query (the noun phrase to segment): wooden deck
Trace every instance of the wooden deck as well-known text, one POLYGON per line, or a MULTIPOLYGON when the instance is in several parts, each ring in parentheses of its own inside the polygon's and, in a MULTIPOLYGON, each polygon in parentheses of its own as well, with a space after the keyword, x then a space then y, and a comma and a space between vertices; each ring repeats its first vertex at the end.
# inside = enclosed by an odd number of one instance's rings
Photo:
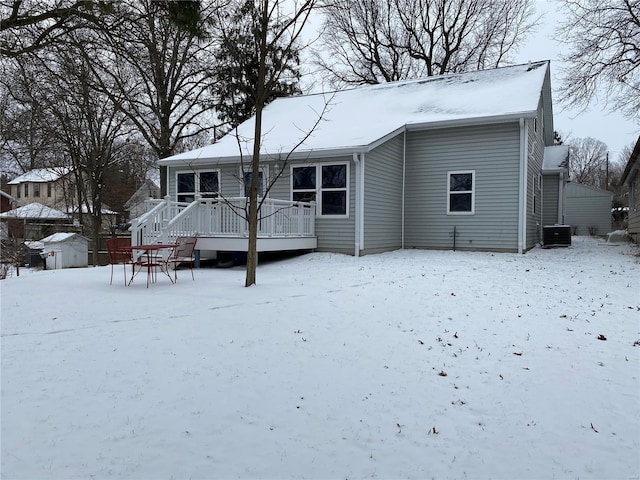
MULTIPOLYGON (((244 252, 248 251, 248 223, 245 219, 249 199, 244 197, 230 198, 198 199, 191 203, 177 202, 167 197, 162 200, 150 200, 148 212, 132 221, 131 231, 132 245, 159 243, 169 243, 179 236, 198 236, 197 249, 203 250, 244 252)), ((315 235, 315 204, 268 199, 264 200, 259 213, 259 227, 257 245, 257 252, 300 250, 308 250, 317 248, 317 239, 315 235)))

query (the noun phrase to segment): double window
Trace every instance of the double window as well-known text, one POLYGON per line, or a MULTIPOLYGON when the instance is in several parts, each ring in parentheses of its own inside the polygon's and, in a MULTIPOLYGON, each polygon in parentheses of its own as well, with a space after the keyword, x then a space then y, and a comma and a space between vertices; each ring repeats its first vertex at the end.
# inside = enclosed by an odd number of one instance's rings
POLYGON ((475 213, 475 171, 455 171, 447 173, 447 213, 453 215, 469 215, 475 213))
POLYGON ((292 201, 309 202, 314 201, 318 203, 319 215, 326 216, 348 216, 348 180, 349 176, 348 163, 343 164, 292 166, 292 201))
POLYGON ((197 194, 204 198, 213 198, 217 196, 219 191, 219 171, 202 171, 179 172, 176 174, 177 192, 177 200, 180 202, 193 202, 197 194))

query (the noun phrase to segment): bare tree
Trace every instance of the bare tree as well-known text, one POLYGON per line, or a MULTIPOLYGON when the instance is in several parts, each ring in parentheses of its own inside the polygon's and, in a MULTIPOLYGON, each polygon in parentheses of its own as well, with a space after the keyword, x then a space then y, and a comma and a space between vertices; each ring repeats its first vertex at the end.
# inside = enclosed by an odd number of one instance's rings
MULTIPOLYGON (((118 102, 122 111, 136 126, 139 132, 159 158, 169 157, 184 140, 213 129, 210 116, 211 102, 209 96, 210 75, 213 56, 213 40, 205 35, 218 8, 218 2, 212 0, 199 2, 163 2, 151 0, 136 0, 119 5, 118 16, 123 20, 102 31, 103 42, 93 45, 93 51, 87 51, 87 58, 98 80, 102 79, 102 92, 110 97, 113 102, 118 102), (192 28, 185 28, 175 23, 175 16, 169 15, 176 4, 177 12, 183 11, 186 6, 191 19, 187 22, 192 28), (189 6, 197 3, 199 10, 195 14, 189 6)), ((166 167, 161 167, 161 191, 166 194, 166 167)))
POLYGON ((51 122, 47 121, 47 113, 44 107, 46 100, 38 87, 38 80, 36 72, 30 70, 30 63, 0 58, 0 153, 6 160, 8 168, 18 173, 23 173, 36 168, 43 168, 63 165, 61 154, 61 146, 57 144, 51 130, 51 122))
POLYGON ((364 0, 357 2, 345 0, 327 0, 324 5, 325 19, 322 47, 328 56, 321 56, 320 64, 339 82, 352 84, 375 83, 494 67, 504 64, 537 24, 532 0, 364 0))
POLYGON ((569 146, 570 156, 569 160, 570 166, 570 176, 572 180, 580 184, 593 186, 606 189, 605 182, 605 178, 608 159, 607 146, 601 141, 590 137, 573 139, 568 142, 569 146))
MULTIPOLYGON (((127 138, 133 134, 134 128, 121 111, 118 102, 114 102, 100 91, 95 89, 96 78, 86 59, 86 53, 83 49, 91 45, 96 33, 92 32, 79 30, 66 36, 65 41, 40 51, 36 54, 22 55, 16 59, 35 80, 32 89, 37 89, 40 106, 45 113, 42 120, 50 123, 52 139, 60 145, 69 164, 73 178, 75 200, 71 204, 96 246, 102 229, 103 191, 108 187, 106 183, 108 171, 124 158, 121 154, 127 138)), ((98 249, 94 248, 93 264, 97 265, 98 249)))
POLYGON ((601 92, 610 108, 621 112, 636 122, 640 122, 640 0, 561 0, 568 14, 559 31, 560 40, 571 44, 571 51, 562 58, 569 65, 563 72, 562 87, 562 99, 570 105, 586 108, 601 92))
POLYGON ((86 28, 88 24, 97 25, 101 16, 111 11, 113 6, 112 2, 96 0, 0 0, 0 56, 12 57, 31 52, 57 43, 68 33, 77 29, 86 28))
MULTIPOLYGON (((248 43, 254 45, 258 56, 251 55, 251 69, 256 73, 253 88, 249 94, 253 98, 254 116, 254 129, 252 154, 249 171, 250 175, 248 215, 249 234, 245 286, 250 286, 256 283, 258 218, 260 207, 260 203, 258 198, 260 170, 262 132, 262 112, 267 102, 281 85, 281 79, 291 71, 290 60, 293 52, 297 52, 301 34, 316 4, 316 0, 291 1, 279 0, 239 0, 233 4, 233 11, 238 13, 237 21, 247 22, 248 30, 254 39, 248 43)), ((271 180, 271 185, 283 171, 284 167, 271 180)), ((290 156, 290 151, 285 156, 290 156)))

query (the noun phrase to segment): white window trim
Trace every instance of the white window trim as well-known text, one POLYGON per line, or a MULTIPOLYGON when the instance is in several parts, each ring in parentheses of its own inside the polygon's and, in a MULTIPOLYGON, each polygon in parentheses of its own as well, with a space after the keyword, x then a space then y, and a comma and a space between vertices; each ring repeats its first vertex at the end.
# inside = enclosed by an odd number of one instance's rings
MULTIPOLYGON (((304 167, 315 167, 316 171, 316 186, 315 190, 316 198, 316 218, 349 218, 350 206, 350 162, 339 161, 338 162, 308 163, 295 164, 290 166, 290 200, 293 201, 293 169, 304 167), (345 214, 322 214, 322 192, 326 190, 327 192, 336 191, 346 191, 346 205, 345 214), (344 188, 322 188, 322 166, 346 165, 346 180, 344 188)), ((301 191, 314 191, 312 190, 298 190, 301 191)))
POLYGON ((476 186, 476 170, 460 170, 458 171, 448 171, 446 180, 448 185, 446 186, 447 192, 446 199, 447 205, 447 215, 456 216, 464 216, 475 215, 475 208, 476 186), (471 201, 471 211, 467 212, 450 212, 450 197, 452 193, 454 195, 459 194, 468 194, 468 191, 462 192, 450 192, 450 180, 451 176, 456 174, 472 174, 472 180, 471 201))
MULTIPOLYGON (((244 184, 244 174, 252 172, 249 170, 243 170, 242 165, 239 168, 239 177, 238 175, 239 183, 239 197, 245 197, 244 184)), ((259 166, 259 172, 262 172, 263 178, 263 189, 267 190, 270 181, 269 176, 269 165, 259 166)), ((267 192, 266 197, 269 198, 269 192, 267 192)))
POLYGON ((222 190, 221 173, 220 169, 213 169, 206 168, 202 169, 178 170, 174 174, 175 184, 175 197, 177 201, 179 195, 188 195, 192 193, 195 195, 200 195, 200 173, 217 173, 218 181, 218 195, 222 190), (178 192, 178 176, 181 174, 194 174, 194 184, 195 192, 182 192, 178 192))

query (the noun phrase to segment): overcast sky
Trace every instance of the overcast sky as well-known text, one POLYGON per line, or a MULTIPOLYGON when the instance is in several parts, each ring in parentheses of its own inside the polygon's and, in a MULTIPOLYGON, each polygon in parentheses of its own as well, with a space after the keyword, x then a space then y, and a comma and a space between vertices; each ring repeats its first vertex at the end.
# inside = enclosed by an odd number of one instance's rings
POLYGON ((563 48, 566 52, 567 47, 553 39, 555 28, 562 13, 558 9, 558 2, 551 0, 536 0, 537 12, 543 15, 542 22, 536 34, 531 36, 515 57, 516 63, 524 63, 537 60, 551 60, 552 84, 554 106, 554 124, 555 130, 559 131, 564 139, 588 137, 592 137, 600 140, 607 144, 610 154, 610 159, 617 160, 623 148, 629 144, 637 141, 640 130, 640 125, 629 120, 617 113, 611 113, 602 105, 591 105, 587 111, 583 112, 575 109, 571 110, 563 107, 558 100, 560 83, 560 72, 562 65, 559 58, 563 48))

